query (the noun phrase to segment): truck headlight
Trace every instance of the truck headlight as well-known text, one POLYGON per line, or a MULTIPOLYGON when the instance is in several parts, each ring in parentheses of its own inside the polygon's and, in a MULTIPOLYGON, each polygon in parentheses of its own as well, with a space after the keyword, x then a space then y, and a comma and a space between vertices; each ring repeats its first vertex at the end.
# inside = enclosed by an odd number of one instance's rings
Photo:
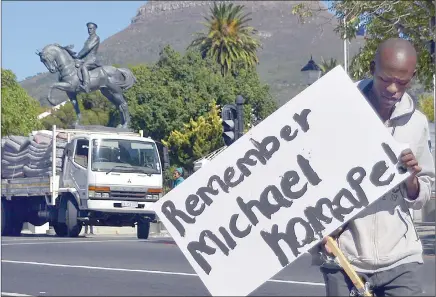
POLYGON ((146 197, 146 199, 151 200, 157 200, 159 199, 159 195, 151 194, 147 194, 146 197))
POLYGON ((104 186, 91 186, 91 184, 88 188, 88 197, 91 198, 109 198, 110 196, 109 191, 110 193, 110 187, 104 186))

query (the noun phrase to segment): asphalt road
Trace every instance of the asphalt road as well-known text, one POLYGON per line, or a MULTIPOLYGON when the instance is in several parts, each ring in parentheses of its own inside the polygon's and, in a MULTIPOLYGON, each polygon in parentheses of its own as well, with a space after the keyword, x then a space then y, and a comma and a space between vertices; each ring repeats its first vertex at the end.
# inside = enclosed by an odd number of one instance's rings
MULTIPOLYGON (((167 296, 206 296, 210 295, 181 252, 171 239, 162 239, 139 240, 127 236, 83 238, 70 239, 51 237, 26 236, 17 238, 2 237, 2 292, 8 293, 36 296, 148 296, 152 295, 167 296)), ((253 292, 252 296, 324 296, 324 287, 321 276, 316 267, 310 266, 309 256, 303 256, 287 267, 272 279, 253 292)), ((435 278, 435 259, 433 255, 425 257, 426 263, 419 274, 425 285, 426 296, 435 296, 434 282, 435 278)))

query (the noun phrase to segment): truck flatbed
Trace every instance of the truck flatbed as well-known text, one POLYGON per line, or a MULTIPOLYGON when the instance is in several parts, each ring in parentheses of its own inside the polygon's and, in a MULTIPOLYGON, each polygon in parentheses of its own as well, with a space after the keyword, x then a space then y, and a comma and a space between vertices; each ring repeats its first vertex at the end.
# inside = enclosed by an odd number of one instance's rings
POLYGON ((6 197, 15 196, 35 196, 48 195, 51 193, 50 188, 50 177, 31 177, 29 178, 1 179, 1 195, 6 197))

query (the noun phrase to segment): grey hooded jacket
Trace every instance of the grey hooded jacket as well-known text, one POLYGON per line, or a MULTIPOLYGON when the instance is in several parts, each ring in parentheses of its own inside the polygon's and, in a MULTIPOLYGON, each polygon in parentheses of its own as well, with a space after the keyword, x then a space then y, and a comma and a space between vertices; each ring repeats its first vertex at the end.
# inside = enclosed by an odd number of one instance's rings
MULTIPOLYGON (((423 263, 422 251, 422 245, 415 228, 410 213, 410 209, 420 210, 429 199, 434 188, 435 176, 434 161, 428 144, 429 134, 428 120, 420 111, 416 110, 414 101, 406 92, 396 107, 390 119, 384 124, 398 142, 407 143, 414 154, 422 170, 418 175, 419 185, 419 196, 414 200, 409 199, 404 183, 393 189, 380 199, 369 206, 346 224, 344 230, 337 239, 338 245, 356 271, 370 273, 386 270, 402 264, 414 262, 423 263)), ((355 83, 364 95, 370 88, 373 80, 363 80, 355 83)), ((320 264, 317 253, 311 252, 315 256, 314 262, 320 264)), ((339 265, 335 259, 330 265, 339 265)), ((326 265, 325 261, 322 265, 326 265)))

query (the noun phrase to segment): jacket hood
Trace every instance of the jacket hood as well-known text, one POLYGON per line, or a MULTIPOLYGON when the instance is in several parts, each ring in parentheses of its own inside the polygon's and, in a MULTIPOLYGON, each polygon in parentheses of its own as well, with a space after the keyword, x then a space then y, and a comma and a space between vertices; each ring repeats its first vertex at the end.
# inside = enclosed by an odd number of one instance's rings
MULTIPOLYGON (((416 107, 415 101, 406 91, 400 101, 394 106, 394 110, 392 114, 390 119, 387 124, 391 127, 402 126, 406 124, 410 119, 415 111, 416 107)), ((373 79, 365 79, 357 82, 357 86, 367 99, 368 97, 367 95, 371 88, 373 83, 373 79)))

